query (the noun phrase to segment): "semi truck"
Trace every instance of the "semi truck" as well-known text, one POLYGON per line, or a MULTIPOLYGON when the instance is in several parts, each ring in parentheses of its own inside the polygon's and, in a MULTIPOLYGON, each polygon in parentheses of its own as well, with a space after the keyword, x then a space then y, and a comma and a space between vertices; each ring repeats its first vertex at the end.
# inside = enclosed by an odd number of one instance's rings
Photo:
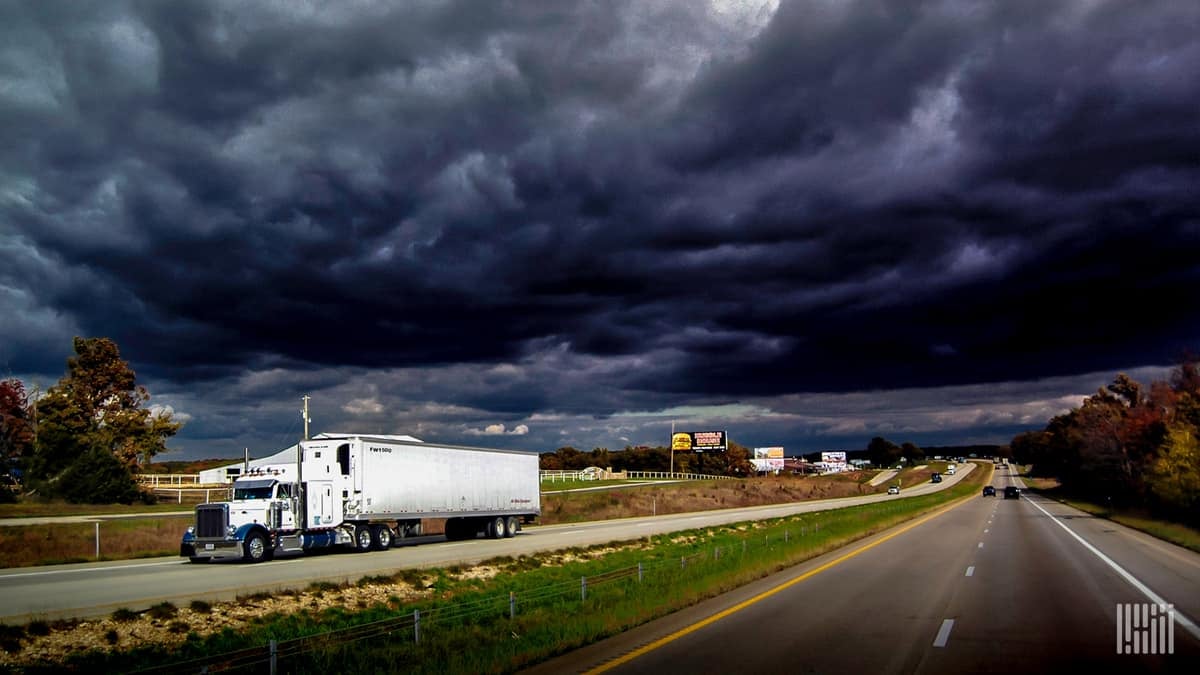
POLYGON ((180 555, 196 563, 235 558, 255 563, 271 559, 276 553, 299 553, 320 549, 341 548, 362 552, 387 549, 398 539, 420 535, 422 519, 444 519, 446 539, 511 537, 541 514, 538 457, 535 453, 434 444, 383 436, 325 434, 293 446, 294 461, 285 450, 279 463, 262 465, 243 473, 232 484, 232 501, 196 505, 194 524, 188 527, 181 541, 180 555))

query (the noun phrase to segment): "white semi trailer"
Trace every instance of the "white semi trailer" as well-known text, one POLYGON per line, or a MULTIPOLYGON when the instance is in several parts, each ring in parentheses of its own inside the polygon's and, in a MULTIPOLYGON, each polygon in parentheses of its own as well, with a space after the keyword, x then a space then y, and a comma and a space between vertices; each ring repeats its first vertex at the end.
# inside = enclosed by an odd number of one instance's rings
POLYGON ((491 538, 510 537, 540 514, 538 456, 532 453, 423 443, 362 435, 323 435, 316 440, 301 441, 296 448, 296 461, 259 467, 234 481, 232 502, 197 505, 195 524, 187 529, 181 543, 181 555, 195 562, 233 558, 256 562, 270 559, 274 554, 340 547, 363 551, 388 549, 396 539, 421 534, 421 519, 445 519, 445 536, 452 540, 473 538, 480 534, 491 538))

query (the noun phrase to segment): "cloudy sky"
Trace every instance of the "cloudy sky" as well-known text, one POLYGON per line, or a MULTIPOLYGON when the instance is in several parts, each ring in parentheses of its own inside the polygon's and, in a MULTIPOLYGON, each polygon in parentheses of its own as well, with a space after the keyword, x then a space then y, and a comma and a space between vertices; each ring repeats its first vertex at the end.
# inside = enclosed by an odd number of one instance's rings
POLYGON ((1200 2, 1160 1, 600 0, 587 2, 56 1, 0 3, 0 371, 43 389, 61 377, 73 335, 112 337, 159 404, 187 423, 166 459, 265 455, 299 438, 301 396, 311 395, 313 430, 409 433, 428 440, 541 451, 667 443, 670 429, 724 429, 746 446, 784 445, 789 453, 860 448, 874 435, 926 445, 1004 441, 1068 409, 1123 370, 1144 381, 1160 379, 1200 335, 1200 2))

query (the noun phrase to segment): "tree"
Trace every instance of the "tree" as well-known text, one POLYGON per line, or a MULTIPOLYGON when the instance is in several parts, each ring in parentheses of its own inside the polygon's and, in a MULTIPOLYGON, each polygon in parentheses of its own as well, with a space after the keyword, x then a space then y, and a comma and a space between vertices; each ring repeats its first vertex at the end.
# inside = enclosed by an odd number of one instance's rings
POLYGON ((886 467, 891 466, 899 460, 903 452, 900 447, 882 437, 877 437, 872 438, 866 449, 868 458, 874 466, 881 467, 886 467))
POLYGON ((1186 518, 1196 521, 1200 510, 1200 441, 1195 428, 1187 424, 1173 424, 1169 428, 1157 459, 1150 468, 1148 482, 1157 498, 1180 513, 1186 518))
POLYGON ((914 443, 910 442, 906 442, 901 445, 901 454, 910 464, 919 462, 925 459, 926 456, 924 451, 914 443))
POLYGON ((140 465, 166 449, 166 439, 176 434, 182 425, 173 421, 169 412, 154 412, 143 406, 151 399, 146 389, 135 384, 137 375, 122 358, 116 344, 108 338, 76 338, 73 345, 76 356, 68 359, 66 373, 39 403, 39 432, 30 471, 49 491, 75 501, 108 500, 126 501, 137 491, 132 474, 140 465), (132 487, 133 491, 107 486, 123 483, 132 487), (122 470, 114 473, 113 465, 122 470), (95 490, 89 498, 87 490, 95 490))
POLYGON ((30 454, 33 445, 34 433, 28 399, 23 382, 14 378, 0 381, 0 457, 4 462, 4 466, 0 467, 0 473, 4 473, 20 463, 22 459, 30 454))

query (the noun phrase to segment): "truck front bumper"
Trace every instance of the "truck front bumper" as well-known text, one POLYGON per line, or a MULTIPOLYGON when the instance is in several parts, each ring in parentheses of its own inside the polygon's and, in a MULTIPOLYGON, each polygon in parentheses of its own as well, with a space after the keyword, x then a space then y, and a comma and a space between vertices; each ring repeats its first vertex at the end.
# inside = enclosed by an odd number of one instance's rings
POLYGON ((192 539, 194 540, 181 542, 181 556, 191 558, 205 558, 217 560, 228 559, 242 559, 244 554, 242 542, 238 540, 218 539, 192 539))

